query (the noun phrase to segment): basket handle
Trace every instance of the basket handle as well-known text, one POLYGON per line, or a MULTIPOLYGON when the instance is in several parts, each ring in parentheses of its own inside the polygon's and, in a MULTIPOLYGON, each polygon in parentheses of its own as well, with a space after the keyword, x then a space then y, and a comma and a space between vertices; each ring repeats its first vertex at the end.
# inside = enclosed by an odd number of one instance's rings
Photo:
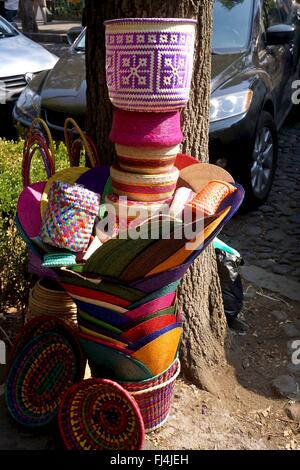
POLYGON ((64 136, 70 162, 70 166, 79 166, 79 159, 81 147, 82 143, 85 150, 89 160, 92 168, 100 165, 100 161, 99 156, 94 144, 90 138, 82 131, 76 122, 73 118, 66 118, 64 125, 64 136), (74 131, 74 130, 77 132, 78 136, 73 142, 70 134, 74 131), (70 124, 72 125, 72 129, 68 129, 70 124))
POLYGON ((24 144, 22 166, 22 173, 23 187, 25 188, 31 184, 30 177, 30 170, 32 159, 36 152, 38 152, 42 158, 48 179, 55 173, 55 163, 54 158, 55 154, 53 140, 49 129, 45 121, 40 118, 34 118, 30 127, 29 132, 24 144))
POLYGON ((176 361, 178 365, 178 367, 176 373, 169 379, 167 381, 152 387, 142 390, 135 392, 130 392, 133 396, 138 395, 140 395, 154 391, 164 387, 175 381, 180 373, 181 369, 181 365, 179 360, 177 357, 176 361))

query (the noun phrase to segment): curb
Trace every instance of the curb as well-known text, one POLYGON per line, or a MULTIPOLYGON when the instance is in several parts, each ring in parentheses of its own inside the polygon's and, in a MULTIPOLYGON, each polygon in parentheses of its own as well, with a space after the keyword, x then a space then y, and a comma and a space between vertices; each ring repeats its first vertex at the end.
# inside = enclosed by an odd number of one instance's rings
POLYGON ((249 282, 263 289, 266 289, 270 291, 278 294, 292 301, 300 302, 300 294, 299 283, 293 278, 289 278, 286 276, 278 275, 256 266, 252 265, 241 266, 241 274, 244 279, 249 282))
POLYGON ((67 35, 63 33, 62 34, 54 33, 46 33, 38 32, 36 33, 26 33, 25 35, 30 39, 36 42, 53 43, 68 44, 67 37, 67 35))

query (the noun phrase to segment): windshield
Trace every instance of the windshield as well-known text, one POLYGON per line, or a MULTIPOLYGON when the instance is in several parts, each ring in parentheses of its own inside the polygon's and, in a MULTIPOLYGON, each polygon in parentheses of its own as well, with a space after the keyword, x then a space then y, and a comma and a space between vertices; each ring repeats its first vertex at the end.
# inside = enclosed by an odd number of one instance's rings
POLYGON ((16 34, 16 33, 13 28, 10 27, 10 25, 3 21, 1 17, 0 18, 0 38, 3 37, 15 36, 16 34))
POLYGON ((232 52, 247 48, 249 39, 252 16, 253 0, 214 0, 213 19, 213 52, 232 52))

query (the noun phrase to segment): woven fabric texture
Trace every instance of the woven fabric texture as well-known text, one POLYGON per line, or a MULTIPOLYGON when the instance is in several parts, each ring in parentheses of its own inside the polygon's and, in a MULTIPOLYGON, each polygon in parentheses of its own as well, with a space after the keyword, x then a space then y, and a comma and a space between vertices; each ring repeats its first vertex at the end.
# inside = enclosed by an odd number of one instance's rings
POLYGON ((144 438, 144 428, 141 414, 135 401, 128 392, 115 382, 105 379, 89 379, 75 385, 68 390, 64 397, 59 411, 58 420, 60 433, 66 449, 71 450, 139 450, 143 448, 144 438))
POLYGON ((117 20, 106 22, 106 78, 110 99, 114 106, 130 111, 163 112, 173 111, 184 107, 188 101, 193 67, 195 32, 196 21, 192 20, 173 19, 172 22, 158 19, 151 21, 147 19, 127 19, 126 23, 117 20))
POLYGON ((128 112, 123 110, 115 109, 113 115, 112 127, 109 138, 114 143, 126 146, 141 147, 156 147, 160 148, 164 146, 168 147, 180 144, 184 138, 181 129, 180 116, 180 112, 162 113, 154 113, 128 112))
POLYGON ((47 208, 43 219, 43 223, 40 235, 42 241, 51 245, 68 249, 74 252, 81 252, 85 250, 89 243, 96 216, 98 214, 100 203, 100 195, 87 190, 79 185, 71 185, 61 182, 54 182, 51 186, 47 208))

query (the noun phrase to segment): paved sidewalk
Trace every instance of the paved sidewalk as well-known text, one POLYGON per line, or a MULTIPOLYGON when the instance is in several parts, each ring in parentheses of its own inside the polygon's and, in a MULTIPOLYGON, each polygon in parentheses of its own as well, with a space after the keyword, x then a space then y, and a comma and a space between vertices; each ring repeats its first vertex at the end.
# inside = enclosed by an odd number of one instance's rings
MULTIPOLYGON (((67 43, 67 33, 71 28, 80 27, 82 22, 78 21, 55 20, 50 22, 45 25, 41 22, 38 21, 38 27, 39 31, 36 33, 23 33, 31 39, 37 42, 56 43, 67 43)), ((16 23, 20 31, 22 31, 21 22, 17 21, 16 23)))

